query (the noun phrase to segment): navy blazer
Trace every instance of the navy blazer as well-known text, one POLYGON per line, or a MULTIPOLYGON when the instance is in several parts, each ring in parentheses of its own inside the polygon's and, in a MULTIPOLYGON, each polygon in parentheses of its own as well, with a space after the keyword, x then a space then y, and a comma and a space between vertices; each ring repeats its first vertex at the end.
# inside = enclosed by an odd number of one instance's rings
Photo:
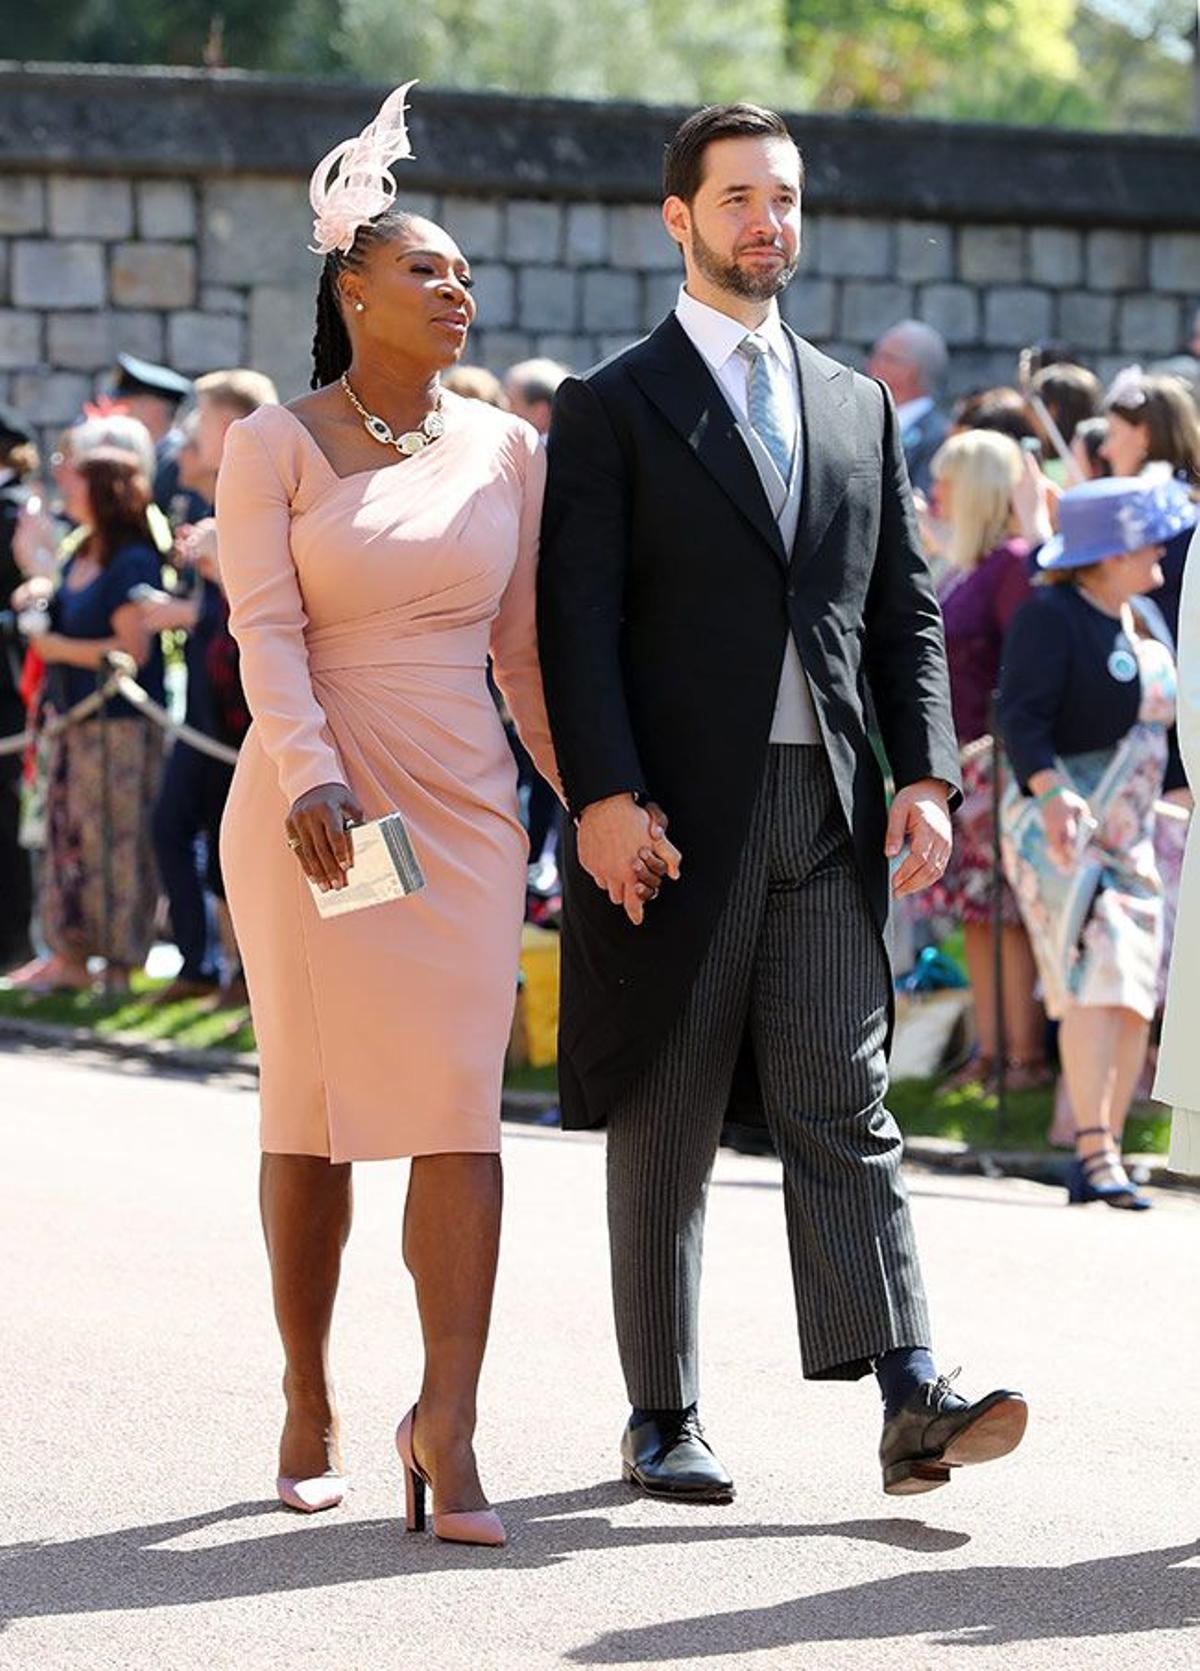
POLYGON ((910 480, 913 487, 928 494, 932 481, 931 464, 945 440, 951 423, 944 413, 935 405, 914 424, 903 432, 902 444, 910 480))
MULTIPOLYGON (((1120 621, 1093 606, 1073 584, 1039 588, 1014 616, 1003 646, 999 693, 999 723, 1008 755, 1022 790, 1029 794, 1029 780, 1035 773, 1055 766, 1056 758, 1114 747, 1136 723, 1141 701, 1141 679, 1121 681, 1108 669, 1114 651, 1133 651, 1120 621)), ((1142 599, 1134 602, 1149 630, 1167 642, 1170 638, 1159 612, 1142 599)), ((1183 787, 1186 782, 1177 749, 1172 746, 1165 788, 1183 787)))

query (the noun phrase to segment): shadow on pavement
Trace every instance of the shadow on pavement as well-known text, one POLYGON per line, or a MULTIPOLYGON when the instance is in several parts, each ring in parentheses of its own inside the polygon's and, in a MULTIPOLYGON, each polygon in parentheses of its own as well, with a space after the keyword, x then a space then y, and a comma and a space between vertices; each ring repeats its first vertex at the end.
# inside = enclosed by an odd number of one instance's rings
POLYGON ((905 1573, 764 1608, 694 1617, 607 1634, 565 1656, 581 1665, 687 1661, 780 1649, 813 1643, 928 1638, 940 1647, 989 1647, 1046 1640, 1111 1637, 1197 1626, 1200 1609, 1200 1574, 1178 1565, 1200 1553, 1200 1540, 1184 1545, 1056 1567, 993 1567, 905 1573))
MULTIPOLYGON (((34 1542, 0 1547, 0 1627, 16 1619, 170 1607, 458 1570, 538 1569, 583 1553, 742 1540, 841 1537, 930 1554, 948 1553, 970 1542, 967 1534, 928 1527, 916 1520, 885 1519, 802 1525, 700 1523, 617 1525, 598 1511, 628 1505, 634 1500, 628 1487, 609 1481, 583 1489, 499 1504, 511 1537, 507 1548, 496 1550, 462 1548, 427 1536, 406 1536, 399 1519, 356 1521, 337 1518, 336 1511, 307 1518, 290 1514, 274 1502, 244 1502, 185 1518, 59 1542, 34 1542), (236 1532, 232 1538, 187 1551, 159 1546, 257 1518, 265 1522, 262 1533, 236 1532), (268 1518, 287 1530, 265 1531, 268 1518)), ((672 1627, 655 1627, 659 1649, 674 1657, 662 1632, 672 1627)), ((599 1643, 594 1651, 603 1662, 608 1650, 599 1643)))

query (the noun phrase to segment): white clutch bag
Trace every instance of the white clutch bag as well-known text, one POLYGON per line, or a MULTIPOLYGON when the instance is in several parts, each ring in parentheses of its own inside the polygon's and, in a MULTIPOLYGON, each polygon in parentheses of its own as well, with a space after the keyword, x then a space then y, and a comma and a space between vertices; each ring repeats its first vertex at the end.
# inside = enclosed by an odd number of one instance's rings
POLYGON ((324 892, 310 881, 309 885, 320 917, 330 918, 372 907, 412 894, 425 886, 425 879, 401 815, 393 812, 380 819, 354 827, 349 832, 353 846, 353 863, 343 889, 324 892))

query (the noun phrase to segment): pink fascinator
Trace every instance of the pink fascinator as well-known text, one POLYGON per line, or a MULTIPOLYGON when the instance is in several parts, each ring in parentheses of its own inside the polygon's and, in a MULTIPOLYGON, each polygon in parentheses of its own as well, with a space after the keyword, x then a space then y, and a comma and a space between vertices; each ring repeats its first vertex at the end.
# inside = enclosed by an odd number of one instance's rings
POLYGON ((311 175, 309 196, 314 213, 314 252, 324 256, 335 250, 348 254, 358 229, 388 208, 396 195, 396 183, 390 171, 393 163, 413 156, 405 121, 405 98, 416 81, 411 81, 390 93, 373 121, 357 137, 340 143, 323 158, 311 175))

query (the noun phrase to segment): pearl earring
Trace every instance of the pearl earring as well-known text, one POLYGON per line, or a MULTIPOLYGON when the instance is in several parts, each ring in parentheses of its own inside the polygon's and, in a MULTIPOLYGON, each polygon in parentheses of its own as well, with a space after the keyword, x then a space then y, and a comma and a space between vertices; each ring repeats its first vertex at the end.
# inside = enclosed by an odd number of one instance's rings
POLYGON ((361 301, 355 302, 355 311, 361 313, 365 311, 365 306, 361 301))

